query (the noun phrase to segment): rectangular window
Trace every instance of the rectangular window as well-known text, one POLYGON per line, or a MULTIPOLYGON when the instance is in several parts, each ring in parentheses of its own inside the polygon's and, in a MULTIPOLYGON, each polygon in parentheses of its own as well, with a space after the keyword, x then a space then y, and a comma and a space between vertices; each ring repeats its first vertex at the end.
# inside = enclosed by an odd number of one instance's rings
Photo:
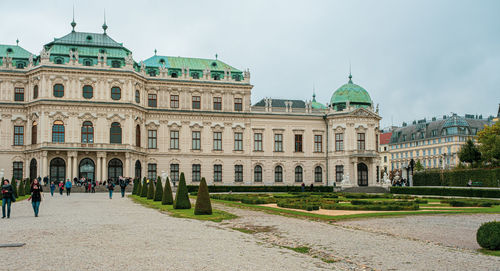
POLYGON ((179 149, 179 131, 170 131, 170 149, 179 149))
POLYGON ((322 152, 322 135, 315 135, 314 138, 314 152, 322 152))
POLYGON ((201 165, 199 164, 193 164, 192 167, 192 181, 195 182, 199 182, 201 179, 201 165))
POLYGON ((151 149, 156 149, 157 147, 157 130, 148 130, 148 148, 151 149))
POLYGON ((262 133, 255 133, 254 136, 254 151, 260 151, 264 150, 262 148, 262 133))
POLYGON ((235 134, 234 132, 234 150, 238 151, 242 151, 243 149, 243 133, 236 132, 235 134))
POLYGON ((170 107, 173 108, 179 108, 179 95, 170 95, 170 107))
POLYGON ((336 133, 335 136, 335 151, 343 151, 344 149, 344 134, 342 133, 336 133))
POLYGON ((195 150, 200 150, 201 148, 201 132, 199 131, 193 131, 192 134, 192 149, 195 150))
POLYGON ((214 97, 213 100, 213 110, 222 110, 222 97, 214 97))
POLYGON ((222 165, 218 164, 215 164, 214 167, 214 177, 213 181, 216 182, 222 182, 222 165))
POLYGON ((157 95, 155 94, 148 94, 148 106, 151 107, 157 107, 157 95))
POLYGON ((277 152, 282 152, 283 150, 283 135, 281 134, 275 134, 274 137, 274 151, 277 152))
POLYGON ((344 172, 344 166, 342 165, 336 165, 336 182, 341 182, 343 178, 344 172))
POLYGON ((295 135, 295 152, 302 152, 302 135, 295 135))
POLYGON ((19 146, 24 145, 24 126, 14 126, 14 145, 19 146))
POLYGON ((23 179, 23 163, 21 162, 13 162, 13 176, 12 174, 13 180, 18 180, 18 181, 23 179))
POLYGON ((235 165, 235 182, 243 182, 243 165, 235 165))
POLYGON ((170 167, 170 175, 171 181, 176 182, 180 181, 179 180, 179 164, 171 164, 170 167))
POLYGON ((363 133, 358 133, 357 136, 357 149, 360 150, 365 150, 365 134, 363 133))
POLYGON ((200 109, 201 107, 201 97, 199 96, 192 96, 192 109, 200 109))
POLYGON ((148 164, 148 178, 151 182, 152 181, 156 180, 157 176, 157 164, 153 163, 149 163, 151 164, 148 164))
POLYGON ((387 162, 387 156, 384 156, 384 162, 387 162))
POLYGON ((15 88, 14 93, 15 91, 15 101, 24 101, 24 88, 15 88))
POLYGON ((242 98, 235 98, 234 101, 234 110, 237 111, 242 111, 242 98))
POLYGON ((219 151, 223 150, 222 149, 222 132, 214 132, 213 135, 213 149, 219 151))

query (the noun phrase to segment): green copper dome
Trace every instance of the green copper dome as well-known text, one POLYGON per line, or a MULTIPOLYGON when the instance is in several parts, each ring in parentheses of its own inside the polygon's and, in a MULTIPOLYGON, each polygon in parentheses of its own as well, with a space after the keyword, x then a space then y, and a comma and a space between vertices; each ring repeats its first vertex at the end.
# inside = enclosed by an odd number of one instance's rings
POLYGON ((316 96, 313 92, 313 98, 311 103, 311 107, 314 109, 327 109, 327 106, 326 106, 321 103, 317 102, 315 98, 316 96))
POLYGON ((345 109, 348 101, 350 106, 359 107, 369 107, 373 104, 370 96, 366 90, 360 86, 353 83, 352 80, 352 75, 349 75, 349 79, 348 83, 343 85, 334 92, 331 98, 330 103, 334 110, 339 111, 345 109))

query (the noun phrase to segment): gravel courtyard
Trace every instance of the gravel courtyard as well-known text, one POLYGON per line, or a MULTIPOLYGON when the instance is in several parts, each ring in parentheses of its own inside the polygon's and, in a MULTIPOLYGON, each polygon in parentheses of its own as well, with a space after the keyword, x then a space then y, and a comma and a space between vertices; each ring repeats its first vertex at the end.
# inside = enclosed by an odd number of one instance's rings
MULTIPOLYGON (((0 243, 27 243, 23 248, 0 248, 2 259, 0 270, 244 270, 499 270, 500 258, 479 254, 463 245, 456 247, 437 241, 430 242, 420 237, 407 234, 395 235, 384 231, 388 219, 355 221, 338 224, 330 224, 272 215, 260 212, 218 206, 239 216, 237 219, 218 223, 176 218, 136 204, 127 198, 108 199, 105 193, 88 194, 80 193, 69 197, 56 195, 52 198, 46 194, 40 209, 40 217, 34 218, 30 203, 26 201, 15 203, 11 219, 0 221, 1 228, 0 243), (311 248, 310 253, 302 254, 285 247, 306 246, 311 248), (243 228, 252 230, 253 234, 243 233, 233 228, 243 228), (377 226, 369 227, 370 221, 375 221, 377 226)), ((459 229, 469 231, 484 220, 500 219, 499 215, 460 217, 477 221, 464 228, 459 229)), ((432 216, 437 221, 452 219, 449 223, 456 223, 460 220, 452 216, 432 216)), ((416 223, 425 229, 430 216, 425 216, 424 224, 410 219, 409 223, 416 223)), ((435 231, 440 231, 441 226, 430 223, 435 231)), ((448 231, 452 227, 444 227, 442 231, 448 231)))

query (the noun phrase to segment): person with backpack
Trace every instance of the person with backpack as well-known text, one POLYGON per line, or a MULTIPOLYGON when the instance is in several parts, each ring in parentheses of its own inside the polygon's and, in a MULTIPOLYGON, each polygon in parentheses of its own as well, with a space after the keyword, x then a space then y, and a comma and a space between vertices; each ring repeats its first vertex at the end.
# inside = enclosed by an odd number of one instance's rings
POLYGON ((114 187, 115 186, 111 180, 109 180, 108 183, 107 187, 109 191, 109 198, 112 199, 112 198, 114 187))
POLYGON ((50 186, 50 190, 51 196, 53 196, 56 186, 53 181, 51 181, 50 186))
POLYGON ((125 179, 121 178, 120 179, 120 183, 119 183, 121 191, 121 193, 122 199, 125 195, 125 193, 127 185, 127 181, 125 179))
POLYGON ((63 195, 64 185, 64 179, 63 181, 59 181, 58 185, 59 187, 59 191, 60 195, 63 195))
POLYGON ((72 185, 72 181, 71 183, 70 179, 67 179, 65 186, 66 190, 67 197, 68 196, 69 196, 71 192, 72 185))
POLYGON ((31 195, 29 199, 27 199, 32 201, 32 205, 34 212, 35 217, 38 217, 39 209, 40 204, 43 190, 37 179, 34 179, 32 184, 31 187, 31 195))
POLYGON ((14 195, 12 186, 7 179, 4 179, 3 182, 1 190, 2 194, 2 219, 6 217, 10 219, 11 209, 11 203, 16 201, 15 200, 15 195, 14 195), (7 217, 6 215, 6 211, 5 207, 7 206, 7 217))

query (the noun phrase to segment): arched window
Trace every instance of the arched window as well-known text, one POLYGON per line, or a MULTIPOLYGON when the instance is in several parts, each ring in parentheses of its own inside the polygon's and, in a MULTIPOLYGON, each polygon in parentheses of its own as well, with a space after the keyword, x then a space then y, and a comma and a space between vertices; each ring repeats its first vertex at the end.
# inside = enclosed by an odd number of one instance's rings
POLYGON ((118 87, 112 87, 111 92, 111 98, 114 100, 120 100, 121 98, 121 89, 118 87))
POLYGON ((38 85, 35 85, 33 91, 33 99, 37 99, 38 97, 38 85))
POLYGON ((83 85, 83 97, 87 99, 91 99, 93 96, 93 87, 89 85, 85 85, 84 87, 83 85))
POLYGON ((110 179, 114 181, 116 183, 121 175, 122 177, 123 175, 123 165, 122 161, 116 158, 112 159, 111 159, 108 164, 108 179, 110 179))
POLYGON ((64 182, 65 178, 66 170, 66 164, 64 160, 58 157, 59 158, 55 158, 50 161, 50 181, 54 181, 55 183, 64 182))
POLYGON ((136 146, 139 147, 141 146, 141 132, 140 125, 137 125, 136 128, 136 146))
POLYGON ((254 171, 254 182, 262 182, 262 167, 260 165, 256 165, 258 166, 255 166, 254 171))
POLYGON ((64 124, 62 121, 58 120, 53 123, 52 132, 52 142, 57 143, 64 143, 64 139, 65 137, 64 133, 65 133, 64 129, 64 124))
POLYGON ((16 67, 18 69, 23 69, 25 67, 25 63, 23 62, 17 62, 16 67))
POLYGON ((31 144, 37 144, 37 122, 35 121, 34 120, 32 124, 31 137, 31 144))
POLYGON ((295 182, 303 182, 303 170, 301 166, 296 166, 295 171, 295 182))
POLYGON ((55 64, 63 64, 64 60, 61 58, 57 58, 54 60, 55 64))
POLYGON ((121 144, 122 142, 122 130, 120 124, 116 122, 114 122, 111 124, 110 133, 110 143, 121 144))
POLYGON ((275 182, 283 182, 283 170, 282 166, 276 166, 275 169, 275 182))
POLYGON ((53 87, 53 93, 54 97, 63 97, 64 95, 64 86, 61 84, 55 84, 53 87))
POLYGON ((142 168, 141 164, 139 160, 136 160, 135 167, 135 178, 141 179, 141 174, 142 168))
POLYGON ((140 91, 138 90, 136 90, 135 95, 135 99, 136 103, 140 103, 140 91))
POLYGON ((93 137, 94 133, 93 126, 92 122, 88 121, 84 121, 82 126, 81 137, 82 143, 94 143, 93 141, 93 137))
POLYGON ((317 182, 322 182, 322 168, 320 166, 316 166, 318 167, 315 167, 314 176, 314 181, 317 182))
POLYGON ((31 162, 30 163, 30 169, 29 167, 30 171, 29 175, 30 177, 30 181, 31 181, 37 177, 37 162, 35 158, 32 158, 31 162))
POLYGON ((86 66, 92 66, 92 60, 88 59, 86 59, 83 61, 83 65, 86 66))

